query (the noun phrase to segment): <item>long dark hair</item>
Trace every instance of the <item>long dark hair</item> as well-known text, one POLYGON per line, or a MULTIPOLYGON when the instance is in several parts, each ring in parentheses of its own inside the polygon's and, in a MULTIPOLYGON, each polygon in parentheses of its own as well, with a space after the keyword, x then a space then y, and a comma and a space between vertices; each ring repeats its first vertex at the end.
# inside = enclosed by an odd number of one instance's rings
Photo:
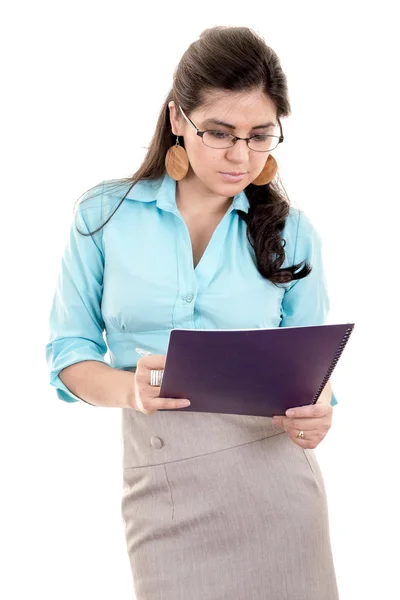
MULTIPOLYGON (((78 232, 84 235, 92 235, 101 229, 112 217, 136 182, 140 180, 156 180, 166 175, 165 155, 176 139, 171 130, 168 104, 172 100, 188 115, 203 103, 205 93, 215 90, 242 91, 260 89, 272 99, 276 107, 277 119, 291 114, 286 78, 277 55, 258 34, 246 27, 227 27, 219 26, 204 30, 198 40, 192 43, 184 53, 174 73, 173 84, 161 108, 156 127, 147 153, 139 169, 130 177, 114 180, 116 185, 128 186, 122 199, 115 210, 99 228, 90 233, 78 232)), ((239 210, 238 214, 247 224, 247 237, 255 253, 257 267, 260 273, 274 284, 285 283, 305 277, 311 272, 311 266, 304 262, 281 269, 285 256, 285 240, 280 236, 290 209, 290 202, 277 173, 274 181, 262 186, 250 184, 244 189, 250 205, 248 213, 239 210)))

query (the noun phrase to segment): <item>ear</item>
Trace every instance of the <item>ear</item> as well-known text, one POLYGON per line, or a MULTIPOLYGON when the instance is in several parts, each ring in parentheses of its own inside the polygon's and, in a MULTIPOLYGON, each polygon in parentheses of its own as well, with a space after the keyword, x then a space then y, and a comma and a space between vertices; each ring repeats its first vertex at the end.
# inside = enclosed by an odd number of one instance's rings
POLYGON ((183 120, 180 113, 179 108, 176 106, 174 101, 170 101, 168 105, 169 109, 169 113, 172 132, 175 136, 182 136, 184 131, 184 127, 183 120))

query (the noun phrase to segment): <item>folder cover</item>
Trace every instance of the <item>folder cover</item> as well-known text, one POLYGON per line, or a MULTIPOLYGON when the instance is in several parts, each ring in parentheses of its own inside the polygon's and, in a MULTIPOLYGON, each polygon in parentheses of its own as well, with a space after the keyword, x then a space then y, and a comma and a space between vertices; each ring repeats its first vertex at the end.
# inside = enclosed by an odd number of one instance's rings
POLYGON ((272 328, 215 330, 203 329, 171 329, 163 378, 159 397, 170 398, 187 398, 192 402, 189 407, 178 409, 183 412, 210 412, 271 417, 275 415, 285 415, 288 408, 316 403, 326 383, 329 379, 353 331, 354 323, 272 328))

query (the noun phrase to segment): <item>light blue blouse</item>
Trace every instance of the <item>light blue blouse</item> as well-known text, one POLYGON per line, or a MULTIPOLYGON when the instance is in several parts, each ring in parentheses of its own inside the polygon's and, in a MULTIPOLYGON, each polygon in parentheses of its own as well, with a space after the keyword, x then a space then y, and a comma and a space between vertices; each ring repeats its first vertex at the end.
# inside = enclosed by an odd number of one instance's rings
MULTIPOLYGON (((134 348, 141 347, 157 354, 166 354, 171 328, 213 329, 266 328, 324 324, 329 308, 329 303, 321 253, 321 239, 304 212, 292 206, 281 235, 286 241, 286 258, 283 267, 298 263, 305 259, 312 265, 312 272, 305 278, 277 287, 261 275, 256 267, 254 252, 246 236, 246 223, 238 216, 237 209, 248 212, 249 202, 244 191, 235 196, 231 205, 218 225, 198 265, 194 268, 191 242, 188 229, 176 205, 176 182, 167 175, 156 181, 138 181, 107 224, 93 236, 83 236, 76 230, 75 222, 81 231, 89 232, 99 227, 117 206, 128 188, 117 189, 113 180, 103 181, 82 197, 71 224, 69 238, 63 254, 49 319, 50 334, 46 349, 46 358, 50 371, 50 382, 60 399, 70 403, 81 400, 64 385, 58 375, 63 368, 83 360, 97 360, 118 369, 136 366, 139 357, 134 348), (109 349, 110 362, 103 358, 109 349)), ((330 405, 338 404, 333 394, 330 405)))

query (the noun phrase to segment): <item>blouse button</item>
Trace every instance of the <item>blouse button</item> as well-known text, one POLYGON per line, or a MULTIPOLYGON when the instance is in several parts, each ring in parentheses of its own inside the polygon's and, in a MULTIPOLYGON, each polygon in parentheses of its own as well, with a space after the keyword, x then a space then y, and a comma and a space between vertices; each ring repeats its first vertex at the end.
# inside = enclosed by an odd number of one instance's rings
POLYGON ((163 444, 163 442, 161 438, 157 437, 152 437, 150 441, 152 446, 157 449, 158 449, 162 448, 163 444))
POLYGON ((194 297, 192 293, 188 293, 188 295, 187 293, 185 297, 184 295, 184 299, 188 302, 191 302, 192 301, 194 297))

